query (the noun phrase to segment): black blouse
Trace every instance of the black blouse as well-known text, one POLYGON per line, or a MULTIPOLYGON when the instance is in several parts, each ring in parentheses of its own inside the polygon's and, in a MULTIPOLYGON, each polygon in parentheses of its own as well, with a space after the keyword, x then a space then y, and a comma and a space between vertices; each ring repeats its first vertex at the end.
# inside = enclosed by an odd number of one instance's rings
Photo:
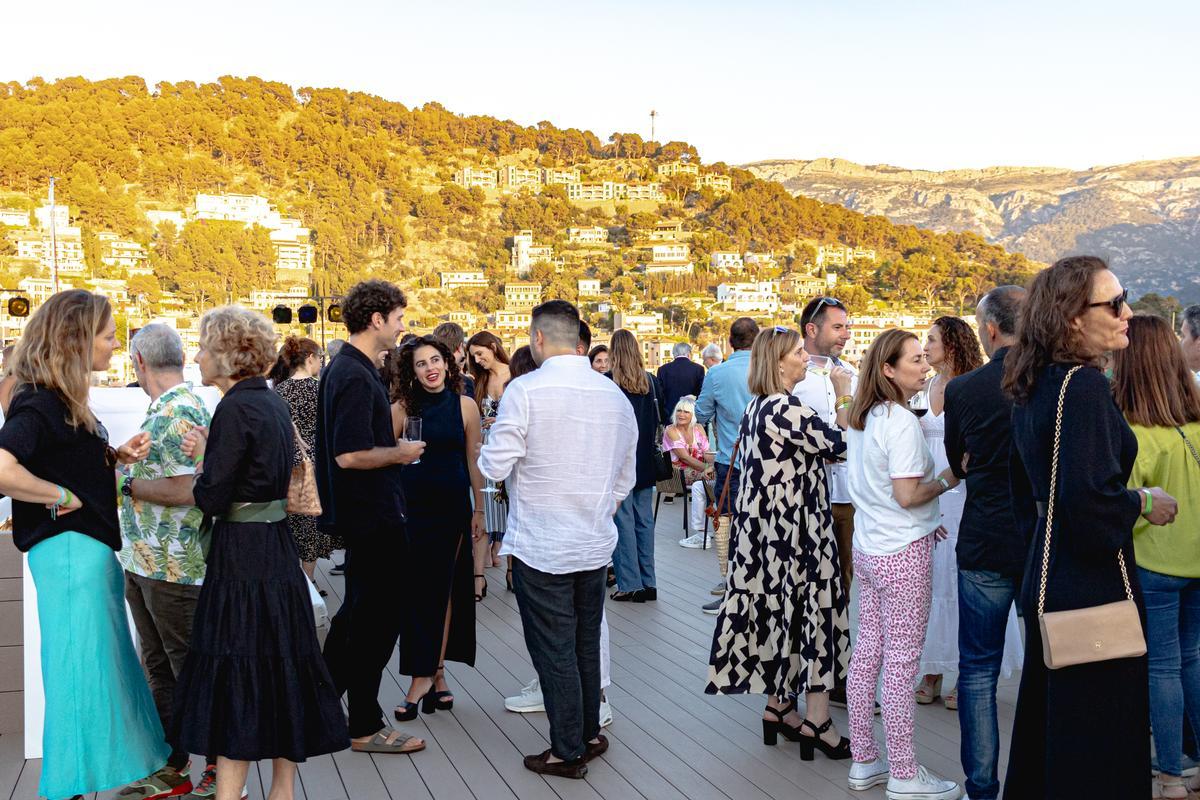
POLYGON ((67 421, 67 406, 56 390, 25 385, 14 393, 7 417, 0 431, 0 447, 12 454, 21 465, 36 477, 60 485, 74 493, 83 503, 80 509, 53 520, 43 504, 13 501, 13 537, 15 546, 24 553, 41 542, 63 532, 74 531, 88 535, 118 551, 122 548, 118 523, 114 469, 106 463, 107 435, 102 426, 97 434, 74 428, 67 421))
POLYGON ((233 502, 263 502, 286 499, 295 449, 293 427, 288 406, 277 394, 269 389, 264 378, 255 377, 242 380, 232 386, 219 403, 213 416, 204 455, 203 472, 197 477, 193 490, 196 505, 208 516, 224 516, 233 502))

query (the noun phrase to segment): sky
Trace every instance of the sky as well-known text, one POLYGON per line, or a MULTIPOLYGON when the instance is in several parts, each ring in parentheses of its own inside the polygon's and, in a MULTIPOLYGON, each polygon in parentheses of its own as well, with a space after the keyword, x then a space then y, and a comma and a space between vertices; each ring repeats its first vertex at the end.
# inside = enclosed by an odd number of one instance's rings
POLYGON ((567 0, 430 0, 426 2, 210 0, 202 4, 67 0, 49 4, 8 2, 0 22, 0 82, 32 78, 142 76, 148 83, 252 75, 289 84, 365 91, 412 106, 435 100, 452 111, 592 130, 603 139, 618 131, 650 136, 650 110, 658 111, 656 139, 689 141, 707 162, 830 157, 928 170, 1010 165, 1078 168, 1200 154, 1200 3, 1193 0, 993 1, 729 0, 608 0, 586 4, 567 0))

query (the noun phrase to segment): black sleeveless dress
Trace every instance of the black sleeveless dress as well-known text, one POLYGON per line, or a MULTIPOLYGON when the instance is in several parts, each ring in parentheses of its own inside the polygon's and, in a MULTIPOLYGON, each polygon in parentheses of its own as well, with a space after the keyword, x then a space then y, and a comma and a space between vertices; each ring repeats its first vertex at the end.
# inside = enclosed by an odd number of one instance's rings
POLYGON ((453 603, 445 659, 475 665, 475 612, 472 552, 470 534, 471 507, 470 480, 466 459, 466 442, 459 395, 449 391, 430 393, 418 389, 418 407, 410 415, 422 417, 422 438, 427 444, 419 463, 403 467, 402 478, 408 510, 406 529, 409 542, 409 559, 403 566, 406 587, 399 645, 399 673, 411 676, 433 676, 438 666, 447 603, 453 603))

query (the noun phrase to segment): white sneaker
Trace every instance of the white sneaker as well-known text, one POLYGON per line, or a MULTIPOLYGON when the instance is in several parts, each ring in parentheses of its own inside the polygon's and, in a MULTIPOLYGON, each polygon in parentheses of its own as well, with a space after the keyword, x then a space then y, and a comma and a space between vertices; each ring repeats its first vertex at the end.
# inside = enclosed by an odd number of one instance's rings
POLYGON ((522 689, 519 695, 505 698, 504 704, 507 710, 518 713, 545 712, 545 708, 543 696, 540 686, 539 678, 535 677, 531 682, 522 689))
POLYGON ((848 787, 855 791, 864 791, 883 784, 889 780, 889 767, 886 759, 879 757, 872 761, 864 763, 858 762, 853 762, 850 768, 848 780, 848 787))
POLYGON ((703 533, 698 533, 679 540, 679 546, 692 549, 707 549, 712 546, 712 541, 708 536, 707 547, 703 533))
POLYGON ((958 800, 963 792, 957 783, 943 779, 931 773, 924 766, 918 766, 917 773, 912 779, 902 780, 895 777, 889 777, 885 794, 889 800, 958 800))
POLYGON ((613 721, 613 714, 611 705, 607 700, 602 700, 599 709, 599 723, 601 728, 611 725, 613 721))

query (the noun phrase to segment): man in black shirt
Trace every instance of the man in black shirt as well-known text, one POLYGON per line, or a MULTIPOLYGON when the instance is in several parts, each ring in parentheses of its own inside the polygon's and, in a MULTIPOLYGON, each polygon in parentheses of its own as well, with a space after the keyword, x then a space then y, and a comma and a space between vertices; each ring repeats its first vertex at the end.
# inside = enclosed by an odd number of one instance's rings
POLYGON ((1012 515, 1009 471, 1011 399, 1001 389, 1005 354, 1016 339, 1016 322, 1026 293, 1022 287, 1004 286, 991 290, 976 308, 981 343, 991 362, 951 381, 945 391, 945 444, 949 462, 956 475, 967 482, 967 498, 959 529, 956 552, 958 565, 959 649, 958 711, 961 731, 961 755, 968 797, 994 800, 999 792, 997 765, 999 742, 995 691, 1002 661, 1007 623, 1023 569, 1027 544, 1012 515))
POLYGON ((673 360, 658 367, 657 376, 662 385, 664 396, 661 402, 665 409, 665 414, 673 416, 675 405, 681 397, 688 395, 698 398, 701 390, 705 375, 705 368, 691 360, 692 346, 686 342, 677 342, 672 349, 673 360))
POLYGON ((331 623, 323 652, 338 694, 347 693, 352 750, 380 753, 404 753, 424 749, 424 741, 392 731, 387 725, 377 698, 382 676, 398 638, 401 607, 397 605, 394 570, 405 564, 405 508, 399 468, 419 458, 425 446, 423 442, 397 442, 393 429, 389 397, 375 362, 381 352, 391 349, 404 328, 405 297, 399 288, 380 279, 355 284, 343 301, 343 318, 350 335, 348 343, 325 370, 318 397, 315 470, 322 504, 321 527, 341 536, 347 544, 344 602, 331 623))

